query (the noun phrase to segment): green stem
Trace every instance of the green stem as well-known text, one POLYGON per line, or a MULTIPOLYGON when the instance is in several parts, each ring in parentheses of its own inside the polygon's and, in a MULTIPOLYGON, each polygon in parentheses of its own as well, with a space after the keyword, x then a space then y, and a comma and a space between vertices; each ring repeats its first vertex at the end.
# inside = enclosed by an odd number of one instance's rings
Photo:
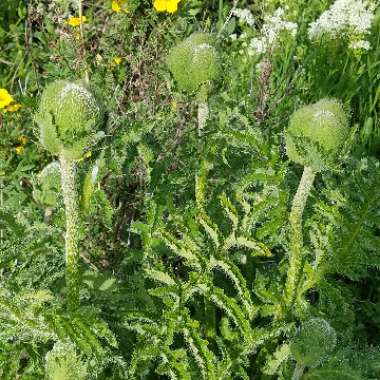
POLYGON ((207 121, 209 117, 208 94, 208 89, 206 85, 202 85, 197 95, 198 105, 198 113, 197 117, 198 123, 198 135, 201 136, 202 132, 206 125, 207 121))
POLYGON ((201 102, 199 103, 198 104, 198 135, 201 136, 202 132, 206 125, 209 115, 209 108, 207 102, 201 102))
POLYGON ((218 9, 218 24, 221 26, 223 22, 223 12, 224 2, 223 0, 219 0, 218 9))
POLYGON ((88 85, 89 82, 89 74, 88 67, 86 59, 86 49, 85 44, 84 27, 82 18, 83 16, 83 0, 79 0, 78 4, 79 10, 80 30, 81 41, 81 45, 82 57, 85 69, 85 80, 88 85))
MULTIPOLYGON (((4 184, 3 179, 1 179, 0 184, 0 205, 1 209, 4 209, 4 199, 3 192, 4 184)), ((0 231, 0 246, 4 245, 3 244, 4 236, 4 230, 1 226, 0 231)))
MULTIPOLYGON (((233 12, 237 7, 238 1, 240 0, 234 0, 232 8, 227 17, 223 25, 220 29, 217 35, 217 38, 221 38, 219 37, 223 34, 222 33, 227 26, 232 17, 233 13, 233 12)), ((223 15, 223 9, 222 10, 222 17, 223 15)), ((220 3, 219 5, 219 10, 220 8, 220 3)), ((221 17, 219 14, 219 18, 221 17)), ((223 7, 223 3, 222 6, 223 7)))
POLYGON ((65 244, 66 279, 68 306, 71 311, 77 308, 79 304, 79 255, 78 232, 79 219, 78 202, 75 179, 76 173, 76 163, 62 155, 60 157, 62 189, 65 208, 66 223, 65 244))
POLYGON ((304 365, 297 363, 297 364, 294 371, 292 378, 292 380, 300 380, 302 377, 305 369, 304 365))
POLYGON ((301 275, 303 257, 302 253, 303 247, 303 241, 302 220, 303 212, 315 178, 316 172, 312 169, 308 167, 305 167, 295 196, 293 200, 291 211, 289 216, 290 232, 290 248, 289 267, 287 275, 286 290, 286 300, 288 306, 293 306, 297 297, 298 287, 301 275))

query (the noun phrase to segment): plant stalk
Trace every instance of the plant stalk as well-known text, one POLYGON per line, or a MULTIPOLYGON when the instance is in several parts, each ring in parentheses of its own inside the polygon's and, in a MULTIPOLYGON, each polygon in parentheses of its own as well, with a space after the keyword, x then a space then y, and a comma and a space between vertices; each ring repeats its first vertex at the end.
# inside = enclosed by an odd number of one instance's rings
POLYGON ((65 242, 66 281, 68 305, 69 310, 75 310, 79 305, 79 253, 78 232, 79 220, 78 201, 75 178, 76 176, 76 163, 62 155, 60 156, 62 189, 65 208, 66 223, 65 242))
POLYGON ((202 85, 197 95, 198 107, 198 112, 197 116, 198 124, 198 136, 201 136, 203 130, 206 126, 207 121, 209 117, 208 95, 208 89, 206 85, 202 85))
POLYGON ((286 300, 289 307, 293 306, 298 294, 298 288, 301 275, 303 261, 303 257, 302 253, 303 249, 303 241, 302 220, 303 214, 307 200, 313 185, 316 174, 314 170, 308 167, 305 167, 297 191, 293 200, 291 211, 289 216, 290 232, 290 248, 289 267, 287 275, 286 288, 286 300))
POLYGON ((207 121, 209 117, 209 108, 207 102, 199 102, 198 105, 198 135, 201 136, 202 134, 202 132, 206 125, 207 121))
POLYGON ((292 380, 300 380, 302 378, 305 368, 305 366, 301 364, 297 363, 292 377, 292 380))
MULTIPOLYGON (((0 181, 0 205, 1 209, 4 209, 4 198, 3 193, 4 183, 2 178, 0 181)), ((3 245, 4 235, 4 230, 1 226, 0 231, 0 243, 1 247, 3 245)))
POLYGON ((84 63, 85 69, 85 80, 88 85, 89 81, 89 74, 87 62, 86 57, 85 37, 84 34, 84 27, 82 18, 83 16, 83 0, 79 0, 78 3, 79 10, 80 30, 80 36, 81 40, 80 45, 81 43, 82 58, 84 63))
MULTIPOLYGON (((232 8, 227 17, 223 25, 220 29, 217 35, 217 38, 221 38, 219 37, 223 34, 222 33, 227 26, 231 18, 232 18, 233 12, 237 7, 237 5, 239 0, 234 0, 232 8)), ((222 10, 222 17, 223 15, 223 9, 222 10)), ((220 8, 220 3, 219 5, 219 10, 220 8)), ((221 17, 220 14, 219 17, 221 17)), ((223 7, 223 3, 222 6, 223 7)))

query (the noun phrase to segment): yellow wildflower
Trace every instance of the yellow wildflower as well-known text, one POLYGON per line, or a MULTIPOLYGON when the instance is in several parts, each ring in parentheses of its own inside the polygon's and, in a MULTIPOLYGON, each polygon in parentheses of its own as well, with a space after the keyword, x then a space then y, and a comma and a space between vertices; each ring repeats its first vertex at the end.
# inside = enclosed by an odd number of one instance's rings
POLYGON ((5 108, 4 112, 17 112, 22 106, 22 105, 18 103, 14 103, 9 105, 5 108))
POLYGON ((114 58, 114 62, 116 65, 120 65, 122 61, 122 58, 120 57, 116 57, 114 58))
POLYGON ((6 89, 0 89, 0 109, 2 109, 6 107, 11 103, 13 102, 13 98, 12 97, 8 92, 6 89))
POLYGON ((21 136, 19 136, 18 139, 19 143, 23 146, 27 144, 28 140, 28 137, 27 137, 23 135, 21 136))
POLYGON ((24 153, 25 150, 23 146, 21 145, 20 145, 16 147, 15 150, 15 151, 17 155, 22 155, 20 154, 24 153))
MULTIPOLYGON (((78 17, 71 17, 66 21, 66 25, 67 24, 73 27, 76 27, 80 26, 81 22, 81 19, 78 17)), ((87 20, 86 16, 82 16, 82 24, 84 24, 87 20)))
POLYGON ((112 6, 111 4, 112 10, 113 11, 117 13, 119 13, 121 11, 121 7, 118 1, 112 1, 112 6))
POLYGON ((92 155, 92 153, 93 152, 90 151, 86 152, 81 158, 80 157, 78 161, 80 162, 86 159, 91 157, 92 155))
POLYGON ((125 6, 128 0, 113 0, 111 5, 112 11, 118 13, 122 11, 123 11, 126 13, 128 13, 128 9, 125 6))
POLYGON ((177 11, 178 9, 178 2, 179 4, 180 0, 154 0, 154 8, 159 12, 164 12, 173 13, 177 11))

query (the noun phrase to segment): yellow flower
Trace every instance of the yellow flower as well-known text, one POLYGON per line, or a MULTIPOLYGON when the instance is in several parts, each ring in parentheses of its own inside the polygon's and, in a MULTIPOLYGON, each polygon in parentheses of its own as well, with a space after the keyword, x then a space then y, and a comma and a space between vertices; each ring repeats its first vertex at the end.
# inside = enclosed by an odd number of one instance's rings
POLYGON ((120 65, 122 61, 122 58, 120 57, 116 57, 114 58, 114 62, 116 65, 120 65))
POLYGON ((13 98, 12 97, 8 92, 6 89, 0 89, 0 109, 2 109, 6 107, 11 103, 13 102, 13 98))
POLYGON ((112 11, 118 13, 122 11, 123 11, 126 13, 128 13, 128 9, 125 6, 128 0, 113 0, 111 5, 112 11))
POLYGON ((92 155, 92 153, 93 152, 90 151, 86 152, 81 158, 80 157, 78 161, 80 162, 86 159, 91 157, 92 155))
POLYGON ((4 112, 17 112, 22 106, 22 105, 18 103, 13 103, 15 104, 11 104, 7 106, 4 110, 4 112))
POLYGON ((15 149, 15 151, 17 155, 22 155, 20 154, 24 153, 25 150, 23 146, 19 145, 21 146, 17 146, 15 149))
MULTIPOLYGON (((73 27, 77 27, 80 26, 81 22, 80 18, 78 17, 71 17, 66 21, 66 25, 67 24, 73 27)), ((82 16, 82 24, 84 24, 87 20, 86 16, 82 16)))
POLYGON ((28 137, 24 136, 19 136, 18 139, 19 143, 23 146, 27 144, 28 140, 28 137))
POLYGON ((118 1, 112 1, 112 6, 111 4, 112 10, 113 11, 117 13, 119 13, 121 11, 121 7, 118 1))
POLYGON ((159 12, 164 12, 173 13, 177 11, 178 9, 178 2, 179 4, 180 0, 154 0, 154 8, 159 12))
POLYGON ((167 12, 169 13, 173 13, 177 11, 178 9, 178 4, 180 0, 171 0, 173 1, 169 1, 167 7, 167 12))

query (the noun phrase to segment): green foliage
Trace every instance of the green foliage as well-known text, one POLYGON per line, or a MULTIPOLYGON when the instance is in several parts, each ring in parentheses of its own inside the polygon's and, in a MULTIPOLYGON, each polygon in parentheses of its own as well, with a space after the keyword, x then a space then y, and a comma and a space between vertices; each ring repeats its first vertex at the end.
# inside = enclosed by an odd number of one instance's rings
POLYGON ((353 372, 353 373, 343 371, 335 369, 319 369, 317 370, 313 370, 308 372, 303 378, 305 380, 319 380, 323 379, 328 380, 359 380, 363 378, 359 376, 353 372))
POLYGON ((270 0, 265 2, 198 0, 180 1, 178 13, 155 12, 152 0, 121 0, 123 12, 112 12, 111 1, 97 2, 62 0, 52 1, 0 1, 0 85, 23 107, 16 112, 0 109, 0 378, 5 380, 78 379, 126 380, 209 379, 219 380, 380 379, 379 356, 380 307, 379 120, 379 10, 367 34, 361 36, 371 44, 371 50, 350 50, 350 34, 310 41, 309 27, 335 0, 270 0), (80 28, 68 25, 68 17, 79 17, 79 5, 87 19, 80 28), (264 54, 254 49, 253 37, 263 42, 264 54), (291 21, 292 33, 275 32, 285 24, 291 21), (268 30, 268 19, 274 15, 277 21, 268 30), (309 166, 301 177, 300 168, 293 163, 309 166), (251 11, 254 24, 245 22, 251 11), (172 91, 173 78, 180 92, 172 91), (37 135, 32 129, 34 120, 38 125, 37 135))
POLYGON ((43 205, 51 207, 56 207, 60 193, 61 189, 61 181, 60 164, 56 161, 47 165, 38 175, 34 186, 33 195, 37 202, 41 203, 43 205))
POLYGON ((98 181, 99 167, 99 163, 96 163, 86 174, 84 178, 82 188, 81 205, 83 210, 88 211, 89 207, 90 207, 90 203, 95 191, 95 187, 98 181))
MULTIPOLYGON (((41 347, 52 342, 57 342, 52 351, 47 354, 46 365, 48 375, 53 379, 61 379, 61 375, 75 374, 80 380, 80 375, 84 376, 86 366, 77 355, 75 348, 79 349, 88 360, 94 362, 89 370, 94 373, 101 373, 109 360, 108 356, 111 349, 117 347, 116 339, 105 322, 100 319, 97 310, 90 307, 79 309, 74 313, 69 314, 63 310, 52 294, 46 291, 29 292, 19 296, 3 291, 0 298, 0 323, 3 330, 1 337, 4 344, 11 342, 15 345, 20 345, 21 351, 30 349, 34 346, 41 347), (70 366, 70 371, 66 370, 70 366)), ((44 366, 43 362, 37 364, 44 366)), ((73 377, 62 377, 64 379, 73 377)))
MULTIPOLYGON (((328 272, 336 272, 355 280, 365 277, 369 275, 368 268, 377 268, 379 264, 378 250, 379 244, 378 228, 379 222, 379 213, 376 205, 378 201, 379 171, 380 166, 378 160, 371 158, 365 158, 360 160, 353 160, 349 163, 347 173, 342 177, 330 176, 326 177, 327 189, 322 192, 323 198, 314 206, 317 212, 312 221, 313 242, 317 251, 321 251, 324 244, 323 251, 335 253, 329 257, 328 272), (327 217, 330 222, 322 226, 327 217), (340 231, 339 235, 334 232, 338 227, 340 231), (340 190, 336 190, 338 181, 340 185, 340 190)), ((322 256, 318 261, 324 266, 322 256)))
MULTIPOLYGON (((242 188, 238 188, 237 194, 244 207, 241 213, 225 193, 221 194, 219 208, 227 217, 225 222, 217 225, 205 209, 209 203, 206 199, 206 177, 210 167, 205 163, 196 179, 195 193, 197 208, 196 214, 185 217, 175 214, 169 216, 163 225, 161 221, 162 215, 157 205, 151 204, 149 215, 150 224, 134 223, 134 229, 141 234, 146 252, 153 268, 145 263, 147 277, 160 285, 149 292, 162 300, 162 312, 154 319, 148 319, 135 315, 128 317, 128 327, 137 333, 141 342, 134 354, 130 372, 133 377, 147 369, 139 364, 159 359, 166 363, 168 353, 172 356, 180 343, 182 355, 186 355, 185 362, 191 369, 186 376, 177 372, 166 372, 172 379, 181 378, 228 379, 235 372, 247 379, 245 364, 248 358, 261 344, 281 334, 289 328, 286 324, 279 323, 268 335, 261 329, 255 329, 251 323, 260 309, 254 305, 246 278, 252 281, 243 268, 249 263, 253 264, 260 257, 267 258, 272 256, 270 249, 266 244, 256 240, 251 229, 252 219, 255 215, 251 213, 252 204, 245 195, 249 181, 257 181, 259 177, 247 178, 242 188), (166 257, 167 265, 157 260, 159 256, 166 257), (192 315, 196 307, 197 312, 192 315), (146 345, 147 340, 151 343, 146 345)), ((256 212, 266 206, 257 204, 256 212)))
POLYGON ((263 368, 263 373, 269 375, 275 375, 279 370, 281 366, 285 362, 289 359, 290 351, 289 345, 287 344, 282 344, 278 349, 273 355, 273 357, 268 360, 264 369, 263 368))

